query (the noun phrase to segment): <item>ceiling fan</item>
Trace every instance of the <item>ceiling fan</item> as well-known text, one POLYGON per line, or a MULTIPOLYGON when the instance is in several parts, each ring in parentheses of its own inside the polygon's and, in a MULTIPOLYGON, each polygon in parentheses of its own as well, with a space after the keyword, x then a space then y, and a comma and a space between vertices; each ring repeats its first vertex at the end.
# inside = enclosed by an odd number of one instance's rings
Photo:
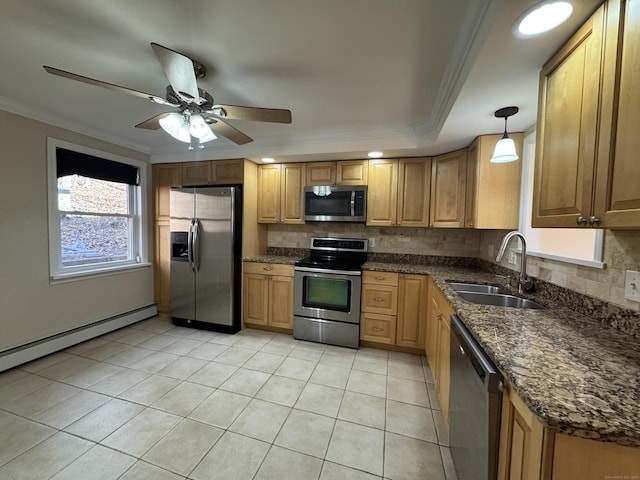
POLYGON ((287 124, 291 122, 291 111, 284 109, 277 109, 215 104, 212 95, 198 87, 197 80, 206 76, 206 68, 201 63, 173 50, 156 43, 151 43, 152 48, 162 66, 170 84, 166 89, 165 98, 94 79, 48 66, 42 66, 49 73, 93 85, 141 97, 158 104, 174 108, 177 111, 162 113, 135 125, 136 128, 155 130, 161 128, 175 138, 189 144, 189 149, 193 150, 194 140, 198 142, 199 148, 204 148, 204 144, 220 135, 239 145, 250 143, 253 139, 229 124, 226 120, 247 120, 287 124))

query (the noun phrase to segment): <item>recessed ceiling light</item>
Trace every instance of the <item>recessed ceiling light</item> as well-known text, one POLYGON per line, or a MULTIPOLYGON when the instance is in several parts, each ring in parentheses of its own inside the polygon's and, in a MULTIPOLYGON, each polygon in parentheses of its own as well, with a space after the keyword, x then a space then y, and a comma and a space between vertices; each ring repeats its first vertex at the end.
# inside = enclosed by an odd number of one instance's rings
POLYGON ((368 153, 368 157, 371 158, 379 158, 383 156, 383 152, 377 151, 372 151, 368 153))
POLYGON ((275 162, 274 158, 265 157, 260 160, 264 163, 273 163, 275 162))
POLYGON ((571 15, 573 11, 573 7, 569 2, 547 0, 537 4, 528 10, 518 19, 514 25, 513 32, 517 37, 530 37, 538 35, 553 29, 566 21, 571 15))

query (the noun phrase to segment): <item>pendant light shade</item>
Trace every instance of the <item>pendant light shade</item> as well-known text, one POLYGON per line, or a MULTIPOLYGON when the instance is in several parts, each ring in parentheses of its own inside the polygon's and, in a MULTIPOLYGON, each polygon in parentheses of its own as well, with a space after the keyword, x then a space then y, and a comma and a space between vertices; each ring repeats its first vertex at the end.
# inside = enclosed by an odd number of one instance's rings
POLYGON ((191 136, 189 127, 186 123, 182 114, 173 112, 158 121, 162 129, 176 139, 186 143, 191 143, 191 136))
POLYGON ((491 163, 506 163, 518 160, 520 158, 517 154, 514 141, 508 137, 507 130, 507 118, 515 114, 519 111, 518 107, 512 106, 510 107, 505 107, 496 111, 494 115, 498 118, 504 118, 505 122, 505 128, 503 138, 498 141, 494 150, 494 154, 490 160, 491 163))

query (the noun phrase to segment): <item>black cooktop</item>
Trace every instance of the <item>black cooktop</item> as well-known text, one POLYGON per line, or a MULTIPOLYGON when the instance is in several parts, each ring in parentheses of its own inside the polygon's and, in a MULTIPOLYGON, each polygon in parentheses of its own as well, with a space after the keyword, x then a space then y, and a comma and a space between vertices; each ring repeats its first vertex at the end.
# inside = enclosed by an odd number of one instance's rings
POLYGON ((310 268, 318 268, 340 270, 360 270, 362 265, 367 261, 368 240, 360 239, 312 237, 311 242, 310 255, 296 262, 295 265, 310 268))

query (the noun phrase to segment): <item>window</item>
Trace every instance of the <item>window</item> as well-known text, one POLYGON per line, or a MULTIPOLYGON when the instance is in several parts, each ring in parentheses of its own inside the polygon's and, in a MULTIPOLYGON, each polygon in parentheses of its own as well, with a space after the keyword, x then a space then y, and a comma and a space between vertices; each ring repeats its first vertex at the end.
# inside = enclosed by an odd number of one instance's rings
POLYGON ((527 253, 536 256, 571 263, 599 268, 605 268, 602 262, 603 234, 602 229, 580 228, 532 228, 531 224, 533 201, 533 186, 536 136, 535 131, 525 136, 523 148, 523 166, 520 224, 520 231, 524 233, 527 240, 527 253))
POLYGON ((139 266, 145 259, 142 225, 143 199, 141 192, 146 175, 145 163, 53 139, 48 139, 49 221, 50 274, 52 279, 57 279, 139 266))

